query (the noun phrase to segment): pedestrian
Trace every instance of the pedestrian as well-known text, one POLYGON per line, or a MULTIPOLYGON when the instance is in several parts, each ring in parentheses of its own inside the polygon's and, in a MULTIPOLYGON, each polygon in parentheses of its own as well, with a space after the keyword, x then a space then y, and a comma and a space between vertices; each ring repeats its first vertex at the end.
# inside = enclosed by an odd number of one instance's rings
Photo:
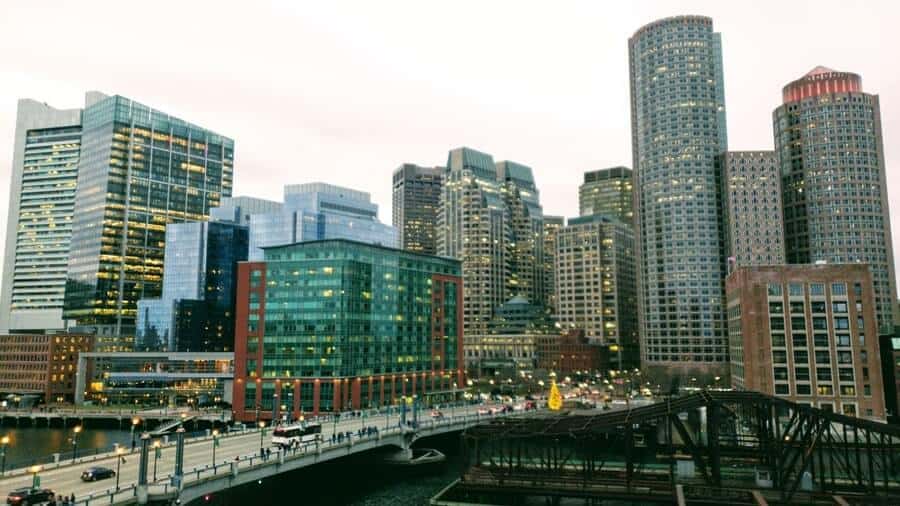
POLYGON ((73 506, 75 505, 76 500, 74 492, 70 494, 70 502, 72 505, 73 506))

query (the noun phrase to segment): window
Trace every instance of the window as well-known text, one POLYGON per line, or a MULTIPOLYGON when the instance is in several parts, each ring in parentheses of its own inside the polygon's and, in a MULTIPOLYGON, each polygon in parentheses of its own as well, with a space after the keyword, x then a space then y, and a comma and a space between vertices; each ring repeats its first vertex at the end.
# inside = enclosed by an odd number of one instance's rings
POLYGON ((836 345, 839 347, 848 347, 851 345, 850 336, 849 334, 836 334, 836 345))
POLYGON ((846 302, 833 302, 832 305, 832 311, 835 313, 847 313, 848 311, 848 303, 846 302))
POLYGON ((783 367, 775 367, 774 370, 774 376, 775 380, 784 380, 784 381, 788 380, 788 372, 787 368, 783 367))
POLYGON ((785 330, 785 323, 783 318, 778 317, 770 318, 770 328, 773 330, 785 330))
POLYGON ((809 286, 810 296, 825 296, 825 285, 821 283, 811 283, 809 286))
POLYGON ((791 330, 805 330, 805 318, 801 316, 802 317, 791 317, 791 330))
POLYGON ((769 285, 768 283, 768 295, 771 296, 781 296, 782 294, 782 286, 779 284, 770 283, 769 285))
POLYGON ((820 333, 815 333, 814 336, 814 346, 819 347, 828 347, 829 343, 828 334, 820 333))
POLYGON ((844 403, 842 406, 842 412, 844 415, 851 416, 855 416, 856 414, 856 405, 854 404, 848 403, 844 403))
POLYGON ((840 330, 849 330, 849 319, 845 317, 835 317, 834 319, 835 329, 840 330))
POLYGON ((795 366, 798 365, 804 365, 808 364, 809 360, 808 352, 804 350, 795 350, 794 353, 794 362, 795 366))
POLYGON ((804 296, 803 285, 799 283, 789 283, 789 295, 793 297, 798 296, 804 296))
POLYGON ((839 364, 852 364, 852 351, 838 351, 837 355, 839 364))
POLYGON ((787 364, 787 356, 785 351, 777 350, 773 350, 772 354, 773 356, 773 363, 780 364, 787 364))
POLYGON ((792 343, 794 348, 803 348, 807 347, 807 338, 805 334, 801 333, 793 333, 792 336, 792 343))
POLYGON ((832 379, 832 373, 830 367, 817 367, 816 372, 817 381, 825 381, 830 382, 832 379))
POLYGON ((790 392, 789 387, 787 384, 776 384, 775 387, 775 391, 776 395, 789 395, 790 392))
POLYGON ((851 382, 854 381, 854 370, 851 368, 845 368, 841 367, 843 368, 839 368, 839 381, 847 381, 851 382))
POLYGON ((797 386, 796 384, 797 395, 811 395, 811 386, 808 384, 798 384, 797 386))
POLYGON ((820 403, 820 409, 821 409, 826 412, 832 412, 834 411, 834 407, 832 403, 820 403))
POLYGON ((833 395, 833 386, 829 385, 825 385, 819 384, 817 387, 817 391, 818 395, 829 396, 833 395))
POLYGON ((770 302, 769 305, 769 310, 770 314, 783 314, 784 312, 784 307, 782 302, 770 302))
POLYGON ((790 309, 791 313, 801 315, 805 314, 805 306, 804 302, 800 301, 790 302, 790 309))
POLYGON ((842 283, 833 283, 831 286, 833 296, 847 296, 847 289, 846 284, 842 283))
POLYGON ((826 305, 824 301, 814 301, 810 303, 811 312, 816 313, 826 313, 826 305))
POLYGON ((868 397, 869 396, 871 396, 871 385, 869 384, 864 384, 864 395, 868 397))
POLYGON ((862 370, 862 376, 864 381, 868 381, 869 379, 869 368, 867 367, 863 367, 862 370))
POLYGON ((828 351, 815 351, 815 360, 817 364, 830 364, 830 355, 828 351))
POLYGON ((849 385, 841 385, 840 389, 841 395, 846 396, 854 396, 856 395, 856 391, 855 386, 849 385))
POLYGON ((772 334, 771 338, 772 340, 772 346, 775 347, 784 347, 785 345, 785 335, 783 334, 772 334))
POLYGON ((809 368, 807 367, 795 367, 795 379, 798 381, 809 381, 810 377, 809 368))

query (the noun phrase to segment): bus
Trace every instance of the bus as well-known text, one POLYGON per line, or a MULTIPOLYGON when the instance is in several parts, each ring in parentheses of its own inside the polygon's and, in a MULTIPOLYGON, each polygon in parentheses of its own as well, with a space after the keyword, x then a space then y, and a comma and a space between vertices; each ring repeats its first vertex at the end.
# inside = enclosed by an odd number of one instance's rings
POLYGON ((311 443, 320 440, 322 428, 320 423, 298 423, 296 424, 281 426, 274 429, 272 440, 272 445, 284 448, 297 444, 311 443))

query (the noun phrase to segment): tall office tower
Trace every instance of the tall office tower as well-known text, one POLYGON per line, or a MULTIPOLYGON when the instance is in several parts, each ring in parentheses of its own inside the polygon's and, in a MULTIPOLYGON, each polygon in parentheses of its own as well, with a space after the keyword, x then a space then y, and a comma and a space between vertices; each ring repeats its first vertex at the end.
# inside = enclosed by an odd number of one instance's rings
POLYGON ((435 233, 434 229, 440 203, 443 167, 423 167, 412 164, 403 164, 393 172, 392 213, 392 222, 400 236, 400 247, 405 250, 435 255, 437 251, 435 233))
POLYGON ((723 195, 722 204, 726 235, 726 255, 733 266, 779 265, 785 263, 782 201, 780 171, 774 151, 729 151, 722 154, 719 162, 722 169, 723 195))
POLYGON ((876 298, 876 313, 881 333, 892 332, 896 287, 881 124, 879 96, 863 92, 860 75, 818 67, 783 88, 783 104, 773 112, 775 147, 781 167, 787 263, 867 263, 871 267, 876 298))
POLYGON ((251 215, 260 214, 276 213, 282 211, 283 207, 282 203, 254 197, 242 196, 235 197, 224 197, 219 206, 210 210, 210 219, 217 221, 229 221, 245 226, 249 226, 251 215))
POLYGON ((222 197, 231 196, 233 167, 233 140, 123 97, 89 93, 82 124, 83 129, 63 317, 77 320, 78 324, 93 327, 97 333, 96 348, 100 351, 128 350, 133 347, 138 299, 161 296, 166 227, 168 223, 205 220, 222 197))
POLYGON ((559 230, 556 240, 556 271, 557 321, 564 328, 581 329, 592 343, 610 347, 611 364, 620 370, 639 366, 640 350, 638 339, 638 318, 634 309, 637 304, 637 287, 634 231, 632 225, 602 214, 568 219, 568 225, 559 230))
POLYGON ((29 99, 21 99, 18 104, 12 173, 9 189, 9 207, 2 286, 0 294, 0 333, 15 332, 41 332, 65 328, 62 314, 70 242, 72 231, 72 220, 81 141, 81 109, 59 110, 29 99))
POLYGON ((380 222, 377 217, 378 205, 371 202, 369 193, 323 183, 309 183, 284 186, 284 202, 281 211, 250 215, 250 260, 260 260, 264 257, 262 248, 270 246, 277 246, 312 240, 335 239, 341 238, 390 247, 399 247, 398 231, 393 227, 380 222))
POLYGON ((142 351, 211 352, 234 350, 234 315, 237 263, 248 259, 248 228, 232 221, 212 221, 170 224, 166 226, 163 286, 161 298, 139 299, 135 349, 142 351))
POLYGON ((642 356, 644 364, 662 372, 678 375, 694 369, 727 368, 723 298, 725 262, 720 202, 720 180, 716 157, 727 149, 720 34, 714 32, 711 18, 696 16, 679 16, 656 21, 639 29, 629 41, 633 164, 637 197, 635 201, 638 240, 642 356))
POLYGON ((512 161, 501 161, 496 163, 498 180, 503 184, 503 194, 512 233, 511 242, 510 271, 505 298, 523 297, 532 303, 542 304, 545 298, 543 267, 543 212, 539 200, 539 193, 535 185, 532 168, 512 161))
POLYGON ((558 232, 565 224, 565 219, 560 216, 556 216, 544 215, 542 231, 544 263, 543 261, 544 299, 543 305, 548 315, 555 316, 557 305, 556 300, 555 275, 556 239, 558 232))
POLYGON ((506 282, 509 276, 508 239, 511 233, 503 197, 503 186, 497 179, 497 172, 492 156, 469 148, 458 148, 449 152, 447 165, 444 173, 441 205, 436 227, 438 255, 457 259, 462 262, 463 285, 464 335, 482 335, 488 333, 488 325, 496 308, 505 302, 506 282))
POLYGON ((633 202, 633 171, 625 167, 614 167, 605 169, 585 172, 583 184, 579 188, 579 216, 600 215, 611 216, 631 225, 634 221, 633 202))

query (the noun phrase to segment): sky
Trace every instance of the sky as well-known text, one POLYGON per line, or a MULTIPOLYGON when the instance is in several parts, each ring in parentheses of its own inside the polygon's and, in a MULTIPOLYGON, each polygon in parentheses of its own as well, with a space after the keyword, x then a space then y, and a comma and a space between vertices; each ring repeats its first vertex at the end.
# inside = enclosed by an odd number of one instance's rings
MULTIPOLYGON (((880 94, 888 184, 892 210, 900 207, 900 69, 895 54, 900 45, 900 4, 874 1, 577 1, 265 1, 17 1, 0 1, 0 182, 0 237, 5 237, 17 99, 30 97, 60 109, 83 107, 84 91, 95 90, 127 97, 235 139, 235 194, 280 199, 284 184, 323 181, 371 192, 383 222, 391 222, 391 173, 399 164, 444 165, 450 148, 467 146, 533 167, 545 214, 577 216, 577 191, 584 171, 618 165, 631 166, 627 39, 640 27, 656 19, 681 14, 708 15, 722 36, 729 150, 772 149, 772 111, 780 104, 782 87, 818 65, 861 74, 865 91, 880 94)), ((900 256, 900 215, 892 222, 896 256, 900 256)))

